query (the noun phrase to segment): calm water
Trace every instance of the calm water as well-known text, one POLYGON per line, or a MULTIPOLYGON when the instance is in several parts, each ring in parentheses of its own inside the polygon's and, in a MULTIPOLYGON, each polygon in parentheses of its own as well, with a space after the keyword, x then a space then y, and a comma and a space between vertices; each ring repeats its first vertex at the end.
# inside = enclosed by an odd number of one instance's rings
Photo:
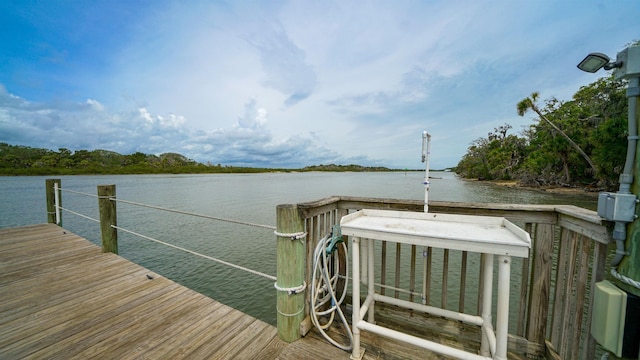
MULTIPOLYGON (((420 172, 397 173, 290 173, 256 174, 85 176, 61 177, 63 188, 92 194, 96 194, 96 186, 102 184, 116 184, 117 198, 153 205, 253 223, 275 226, 276 205, 314 200, 335 195, 342 195, 423 200, 424 193, 422 182, 424 174, 420 172)), ((275 238, 271 230, 197 218, 118 203, 118 225, 151 237, 269 274, 275 275, 275 238)), ((270 323, 275 324, 275 294, 272 281, 218 264, 121 232, 119 236, 120 255, 211 297, 270 323)), ((441 201, 546 204, 570 204, 595 209, 596 198, 585 195, 567 195, 506 188, 484 183, 461 180, 452 173, 434 172, 429 194, 430 200, 441 201)), ((46 222, 46 213, 44 185, 46 177, 0 177, 0 227, 12 227, 46 222)), ((97 223, 63 211, 63 226, 69 230, 99 244, 99 228, 97 223)), ((62 202, 64 207, 94 218, 99 218, 96 198, 64 192, 62 202)), ((450 298, 456 298, 457 289, 452 288, 450 298)))

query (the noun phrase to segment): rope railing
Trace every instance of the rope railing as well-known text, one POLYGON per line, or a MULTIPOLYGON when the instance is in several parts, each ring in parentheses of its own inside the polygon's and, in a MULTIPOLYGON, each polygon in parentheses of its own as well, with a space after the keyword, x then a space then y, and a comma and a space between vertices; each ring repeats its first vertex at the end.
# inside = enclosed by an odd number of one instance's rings
POLYGON ((138 233, 118 226, 112 225, 111 227, 118 230, 167 246, 187 253, 207 259, 221 264, 225 265, 257 275, 271 280, 276 281, 277 279, 276 277, 265 273, 238 265, 219 259, 206 255, 175 245, 138 233))
POLYGON ((247 222, 236 220, 227 219, 201 214, 178 210, 166 208, 158 206, 151 205, 130 201, 120 199, 116 198, 111 198, 112 201, 114 201, 137 206, 149 208, 164 211, 186 215, 219 221, 231 223, 262 228, 272 230, 276 230, 275 226, 266 225, 247 222))
MULTIPOLYGON (((100 220, 91 217, 60 206, 56 201, 55 205, 57 209, 70 213, 77 216, 94 222, 100 222, 100 220)), ((73 193, 73 194, 85 196, 97 198, 98 197, 97 195, 68 189, 57 186, 55 188, 61 192, 64 192, 73 193)))
POLYGON ((99 223, 101 221, 99 220, 86 215, 73 211, 69 209, 65 208, 59 206, 58 208, 61 210, 68 212, 75 215, 86 219, 92 221, 99 223))
POLYGON ((97 198, 99 197, 97 195, 83 192, 72 190, 64 188, 57 188, 62 192, 66 192, 75 194, 80 195, 97 198))
POLYGON ((267 225, 212 216, 120 199, 116 198, 116 185, 97 185, 97 195, 69 189, 61 189, 61 179, 46 179, 45 186, 48 222, 62 226, 61 212, 65 211, 88 220, 100 223, 102 251, 118 254, 118 233, 122 232, 135 236, 211 261, 273 281, 276 292, 276 304, 278 335, 283 341, 290 342, 300 338, 305 309, 307 283, 304 277, 305 261, 289 261, 289 259, 303 259, 304 249, 307 235, 303 219, 296 205, 283 205, 276 208, 277 212, 278 226, 267 225), (271 230, 276 237, 276 264, 277 276, 268 274, 179 246, 121 227, 117 225, 117 202, 124 204, 190 216, 271 230), (97 198, 98 206, 99 220, 69 209, 62 208, 61 192, 97 198))
MULTIPOLYGON (((237 220, 228 219, 190 212, 141 203, 132 201, 115 198, 111 197, 110 200, 136 206, 144 207, 168 212, 203 218, 213 220, 261 228, 275 231, 277 227, 270 225, 259 224, 237 220)), ((100 198, 100 196, 93 194, 77 191, 59 187, 58 189, 62 192, 66 192, 96 198, 100 198)), ((60 209, 90 220, 99 222, 99 220, 94 219, 61 207, 60 209)))
MULTIPOLYGON (((120 199, 110 196, 101 196, 82 192, 68 189, 64 189, 55 184, 54 189, 57 192, 66 192, 84 196, 97 198, 102 200, 107 199, 116 202, 174 213, 202 218, 219 221, 261 228, 275 231, 276 227, 272 226, 222 218, 185 211, 172 209, 158 206, 120 199)), ((171 248, 178 250, 243 271, 277 282, 276 276, 271 275, 226 261, 175 245, 166 242, 116 225, 110 225, 111 228, 136 236, 146 239, 171 248)), ((55 208, 59 211, 61 210, 94 222, 100 223, 102 221, 63 207, 59 205, 60 200, 56 197, 54 204, 55 208)))

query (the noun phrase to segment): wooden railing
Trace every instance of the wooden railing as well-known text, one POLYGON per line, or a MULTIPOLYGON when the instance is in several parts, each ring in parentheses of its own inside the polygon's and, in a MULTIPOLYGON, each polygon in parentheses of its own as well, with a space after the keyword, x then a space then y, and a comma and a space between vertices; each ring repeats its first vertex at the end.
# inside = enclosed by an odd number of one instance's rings
MULTIPOLYGON (((528 231, 532 238, 531 256, 512 267, 512 286, 518 293, 512 293, 509 350, 530 358, 567 359, 571 358, 594 359, 596 345, 589 333, 592 302, 590 292, 596 282, 603 279, 607 248, 610 238, 608 227, 593 211, 566 205, 532 205, 429 202, 429 212, 504 217, 528 231)), ((414 246, 393 244, 389 246, 383 241, 379 255, 381 265, 376 280, 382 292, 387 291, 387 295, 406 298, 412 301, 424 301, 428 304, 477 315, 481 306, 482 282, 478 272, 480 258, 478 254, 430 249, 418 249, 414 246), (426 255, 423 265, 419 259, 426 255), (424 273, 420 266, 427 268, 424 273)), ((423 201, 348 197, 333 197, 296 205, 308 236, 306 247, 306 282, 310 284, 312 253, 315 245, 344 215, 364 208, 423 211, 423 201)))

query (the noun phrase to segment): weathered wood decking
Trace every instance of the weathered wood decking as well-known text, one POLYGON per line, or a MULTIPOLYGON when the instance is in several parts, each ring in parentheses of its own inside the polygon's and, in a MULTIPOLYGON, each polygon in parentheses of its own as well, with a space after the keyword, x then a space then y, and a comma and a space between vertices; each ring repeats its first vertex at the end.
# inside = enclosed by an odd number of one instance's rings
MULTIPOLYGON (((0 359, 284 359, 348 359, 350 354, 330 345, 313 330, 303 338, 290 344, 279 339, 276 328, 163 277, 112 253, 102 253, 100 247, 53 224, 43 224, 11 229, 0 229, 0 359)), ((461 348, 478 348, 478 343, 465 338, 480 338, 476 329, 471 330, 458 323, 445 322, 438 318, 420 318, 411 314, 409 323, 404 313, 401 322, 397 322, 399 314, 381 309, 378 319, 387 321, 391 328, 401 328, 461 348)), ((411 345, 363 333, 362 344, 366 351, 363 359, 444 359, 438 355, 411 345)))
POLYGON ((0 359, 72 359, 104 358, 121 359, 177 359, 181 358, 204 359, 289 359, 312 358, 348 358, 348 354, 312 336, 289 345, 278 338, 275 327, 240 312, 165 278, 114 254, 101 252, 100 247, 51 223, 11 229, 0 229, 0 359))

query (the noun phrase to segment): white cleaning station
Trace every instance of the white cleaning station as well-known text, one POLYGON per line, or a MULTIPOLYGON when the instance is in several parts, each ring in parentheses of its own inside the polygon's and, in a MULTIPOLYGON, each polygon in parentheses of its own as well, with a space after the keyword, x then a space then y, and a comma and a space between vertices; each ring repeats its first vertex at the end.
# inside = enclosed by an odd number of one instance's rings
MULTIPOLYGON (((460 359, 507 359, 507 346, 511 257, 528 257, 531 241, 528 233, 502 217, 475 216, 431 213, 427 213, 428 175, 428 156, 425 180, 425 213, 416 212, 366 209, 344 216, 340 223, 342 235, 351 236, 353 313, 352 318, 353 344, 351 359, 362 359, 363 353, 360 344, 360 331, 366 331, 412 344, 437 353, 460 359), (375 285, 375 250, 374 245, 376 240, 430 247, 480 253, 483 259, 482 274, 484 286, 482 296, 482 310, 480 316, 467 314, 386 296, 376 293, 375 285), (481 327, 482 336, 480 354, 472 353, 380 326, 375 323, 375 302, 381 302, 459 321, 481 327), (494 255, 498 258, 497 306, 495 331, 492 324, 492 294, 494 255), (361 304, 361 282, 367 288, 365 300, 361 304)), ((424 143, 431 137, 425 132, 423 136, 423 161, 430 145, 424 143)))
POLYGON ((367 331, 416 345, 435 352, 460 359, 507 359, 507 343, 509 308, 510 276, 511 256, 528 257, 530 242, 529 234, 503 218, 493 217, 424 213, 366 209, 343 217, 341 221, 342 235, 351 236, 352 242, 353 312, 352 319, 353 343, 352 359, 359 359, 363 356, 360 347, 360 331, 367 331), (482 296, 482 316, 476 316, 393 298, 375 293, 374 281, 374 240, 381 240, 430 247, 481 253, 484 258, 484 265, 481 271, 485 284, 482 296), (482 327, 481 354, 477 355, 383 327, 375 324, 375 302, 383 302, 406 308, 452 319, 482 327), (494 255, 498 256, 498 286, 496 327, 494 332, 492 324, 492 291, 494 255), (359 295, 361 282, 360 259, 361 248, 363 253, 363 274, 366 274, 367 294, 365 301, 361 304, 359 295))

